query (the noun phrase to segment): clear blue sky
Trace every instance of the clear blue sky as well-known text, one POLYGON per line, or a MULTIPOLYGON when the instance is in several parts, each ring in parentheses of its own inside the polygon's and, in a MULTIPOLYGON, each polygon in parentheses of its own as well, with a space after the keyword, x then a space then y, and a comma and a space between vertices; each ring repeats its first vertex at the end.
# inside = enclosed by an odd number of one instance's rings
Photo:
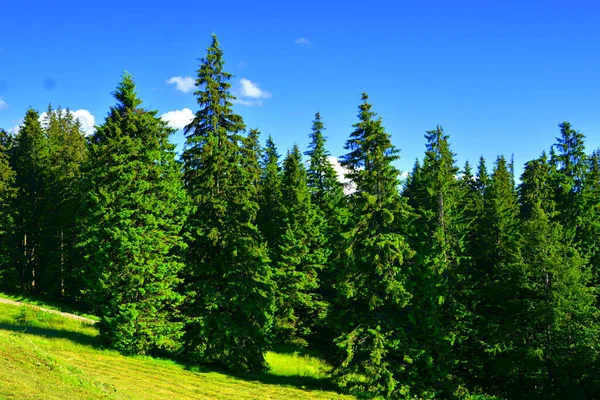
MULTIPOLYGON (((264 134, 272 134, 282 153, 296 142, 304 150, 314 113, 320 111, 326 124, 331 154, 338 156, 355 120, 361 92, 367 90, 396 146, 402 150, 401 170, 411 169, 416 157, 422 158, 424 147, 423 133, 440 123, 451 136, 451 143, 461 165, 467 158, 475 163, 481 154, 491 163, 499 153, 514 154, 519 172, 523 163, 551 145, 558 133, 557 124, 566 119, 587 136, 588 151, 600 146, 600 5, 593 1, 439 1, 417 2, 375 1, 227 1, 174 1, 170 2, 104 1, 97 5, 62 0, 57 2, 9 1, 2 4, 2 30, 0 48, 0 126, 9 129, 17 125, 29 106, 44 111, 48 104, 90 111, 100 125, 113 101, 111 94, 125 68, 135 76, 144 105, 165 113, 186 108, 197 111, 194 97, 165 82, 175 76, 194 77, 199 58, 203 56, 213 31, 219 36, 225 55, 227 70, 235 75, 233 85, 240 93, 241 77, 262 89, 248 88, 245 103, 234 106, 250 127, 259 127, 264 134)), ((172 140, 182 142, 180 132, 172 140)))

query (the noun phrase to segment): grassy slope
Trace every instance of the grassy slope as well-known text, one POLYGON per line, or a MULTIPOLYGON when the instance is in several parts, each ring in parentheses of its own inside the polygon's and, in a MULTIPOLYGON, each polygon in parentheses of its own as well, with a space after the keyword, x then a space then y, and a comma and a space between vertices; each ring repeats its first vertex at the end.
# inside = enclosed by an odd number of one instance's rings
POLYGON ((351 399, 331 391, 327 378, 327 366, 316 358, 294 354, 268 353, 267 358, 271 367, 271 373, 257 376, 235 377, 216 372, 191 371, 171 361, 154 359, 147 357, 125 357, 114 351, 100 349, 96 338, 97 332, 93 326, 30 308, 0 304, 0 399, 224 399, 351 399))

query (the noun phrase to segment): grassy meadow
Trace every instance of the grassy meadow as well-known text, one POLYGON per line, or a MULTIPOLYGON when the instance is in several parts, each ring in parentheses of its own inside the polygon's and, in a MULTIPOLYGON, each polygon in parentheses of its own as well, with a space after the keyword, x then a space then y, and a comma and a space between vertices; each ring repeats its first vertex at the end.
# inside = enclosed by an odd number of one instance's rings
POLYGON ((232 376, 217 372, 185 367, 173 361, 144 357, 128 357, 111 350, 101 348, 97 336, 97 329, 92 325, 45 312, 35 307, 0 304, 0 399, 227 399, 351 399, 352 397, 338 394, 328 378, 329 367, 322 361, 313 356, 290 351, 268 353, 267 358, 271 370, 266 374, 250 376, 232 376))

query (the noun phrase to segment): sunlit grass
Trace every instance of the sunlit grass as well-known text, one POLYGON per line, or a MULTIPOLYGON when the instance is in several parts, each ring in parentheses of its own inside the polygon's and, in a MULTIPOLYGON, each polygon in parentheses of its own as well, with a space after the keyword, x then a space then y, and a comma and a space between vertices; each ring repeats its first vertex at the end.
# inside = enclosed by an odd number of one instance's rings
POLYGON ((91 325, 27 307, 0 304, 0 399, 229 399, 334 399, 351 398, 331 391, 332 386, 327 379, 329 368, 324 362, 313 356, 303 355, 296 352, 285 353, 269 352, 266 357, 271 369, 270 373, 252 376, 231 376, 223 373, 200 370, 191 370, 171 360, 164 360, 147 357, 127 357, 111 350, 102 349, 97 339, 97 329, 91 325))
POLYGON ((42 307, 53 310, 58 311, 70 313, 84 317, 94 320, 99 320, 96 316, 86 313, 74 307, 70 307, 62 303, 56 302, 49 302, 49 301, 40 299, 34 296, 28 296, 17 294, 13 294, 5 292, 0 292, 0 298, 16 301, 33 306, 37 306, 42 307))
POLYGON ((298 352, 287 354, 272 352, 268 352, 266 355, 266 359, 269 365, 271 374, 279 376, 292 376, 309 377, 317 379, 328 379, 331 368, 328 364, 318 358, 307 355, 302 355, 298 352))

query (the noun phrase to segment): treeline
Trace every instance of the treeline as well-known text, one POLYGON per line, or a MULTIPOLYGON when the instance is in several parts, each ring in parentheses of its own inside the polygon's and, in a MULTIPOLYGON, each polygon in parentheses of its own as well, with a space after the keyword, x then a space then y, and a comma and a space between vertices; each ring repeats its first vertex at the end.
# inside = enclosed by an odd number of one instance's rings
POLYGON ((216 36, 201 61, 196 82, 197 113, 185 130, 186 144, 180 160, 168 138, 174 131, 151 110, 143 108, 131 75, 125 73, 114 94, 116 103, 93 135, 85 137, 77 120, 66 110, 49 108, 42 116, 30 109, 16 135, 0 132, 0 281, 5 290, 15 290, 79 304, 99 314, 101 337, 107 345, 129 354, 170 354, 192 362, 243 373, 265 370, 264 352, 277 343, 312 347, 326 356, 334 367, 333 377, 342 389, 360 395, 396 398, 466 398, 483 395, 511 398, 594 398, 600 391, 599 359, 600 151, 585 153, 584 136, 564 121, 555 144, 538 158, 527 162, 517 186, 512 162, 500 155, 489 169, 482 157, 477 166, 458 167, 447 136, 439 126, 425 134, 426 152, 403 183, 395 166, 399 153, 364 93, 341 161, 353 188, 346 194, 328 158, 324 124, 318 112, 313 121, 309 148, 303 153, 296 145, 282 158, 270 136, 263 148, 258 130, 248 128, 232 108, 233 95, 216 36))

